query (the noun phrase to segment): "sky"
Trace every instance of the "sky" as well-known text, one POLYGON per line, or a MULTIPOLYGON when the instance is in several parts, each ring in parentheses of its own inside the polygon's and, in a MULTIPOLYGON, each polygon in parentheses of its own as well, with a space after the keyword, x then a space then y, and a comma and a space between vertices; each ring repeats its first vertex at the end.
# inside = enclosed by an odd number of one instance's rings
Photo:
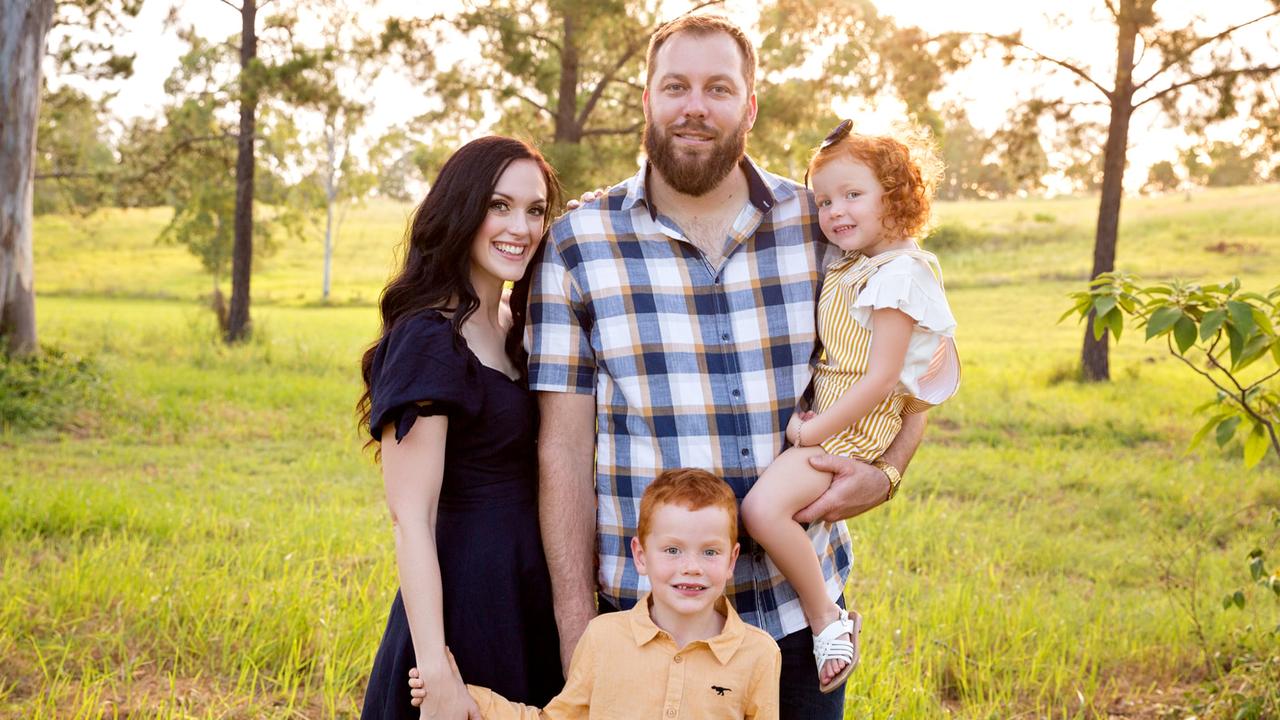
MULTIPOLYGON (((1100 1, 1072 2, 1068 0, 915 0, 909 1, 873 0, 880 12, 894 17, 902 25, 916 25, 931 33, 958 30, 1000 34, 1021 30, 1024 41, 1049 55, 1081 61, 1106 85, 1114 73, 1114 30, 1100 1), (1072 8, 1071 23, 1060 22, 1050 15, 1072 8)), ((184 48, 174 29, 165 27, 165 18, 174 6, 181 24, 191 24, 206 38, 224 38, 239 31, 239 15, 220 0, 146 0, 130 32, 114 40, 119 50, 137 53, 134 76, 116 86, 118 94, 108 105, 118 117, 157 116, 166 99, 162 86, 184 48)), ((1082 99, 1101 99, 1096 90, 1076 90, 1065 74, 1020 67, 1010 68, 995 60, 977 62, 954 76, 934 99, 954 102, 964 107, 976 127, 993 132, 1005 120, 1008 108, 1038 87, 1074 92, 1082 99), (992 87, 1003 88, 993 98, 992 87)), ((1132 128, 1126 185, 1135 190, 1146 179, 1146 167, 1155 161, 1172 158, 1191 141, 1155 111, 1136 114, 1132 128)), ((385 72, 370 89, 375 105, 364 132, 364 142, 428 109, 430 101, 416 90, 409 79, 385 72)), ((1268 0, 1165 0, 1158 6, 1163 16, 1175 21, 1201 14, 1212 27, 1224 27, 1268 11, 1268 0)), ((422 14, 444 10, 458 0, 384 0, 360 16, 375 27, 387 16, 422 14)), ((886 126, 901 115, 902 107, 893 101, 870 104, 860 101, 836 106, 837 115, 856 118, 862 127, 886 126)), ((724 9, 739 23, 749 28, 756 19, 753 2, 728 0, 724 9)), ((1251 30, 1243 37, 1256 51, 1280 53, 1280 38, 1251 30)), ((444 62, 465 62, 472 47, 462 38, 440 52, 444 62)), ((1231 139, 1239 135, 1238 121, 1213 129, 1212 139, 1231 139)), ((688 7, 688 1, 665 0, 673 15, 688 7)), ((1096 108, 1096 119, 1105 122, 1105 109, 1096 108)), ((298 31, 306 32, 305 18, 298 31)))

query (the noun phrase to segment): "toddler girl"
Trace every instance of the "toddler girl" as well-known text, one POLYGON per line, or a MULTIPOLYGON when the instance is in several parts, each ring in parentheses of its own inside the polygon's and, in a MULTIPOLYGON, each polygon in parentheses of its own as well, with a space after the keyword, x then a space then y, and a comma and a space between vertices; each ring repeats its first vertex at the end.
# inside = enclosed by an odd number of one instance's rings
MULTIPOLYGON (((875 137, 851 133, 852 121, 844 120, 818 149, 809 166, 822 233, 845 254, 828 268, 818 301, 818 334, 824 350, 814 374, 814 412, 792 414, 785 436, 792 445, 769 466, 743 502, 742 515, 747 528, 795 589, 814 635, 814 652, 823 693, 839 687, 858 662, 857 636, 862 618, 853 612, 853 619, 828 596, 812 541, 792 516, 826 492, 833 476, 812 468, 807 460, 824 452, 874 463, 889 446, 902 425, 901 415, 926 410, 953 395, 959 382, 959 365, 953 338, 956 324, 943 293, 941 273, 935 256, 920 249, 916 239, 928 224, 930 203, 942 167, 926 138, 875 137)), ((897 488, 891 477, 890 497, 897 488)))

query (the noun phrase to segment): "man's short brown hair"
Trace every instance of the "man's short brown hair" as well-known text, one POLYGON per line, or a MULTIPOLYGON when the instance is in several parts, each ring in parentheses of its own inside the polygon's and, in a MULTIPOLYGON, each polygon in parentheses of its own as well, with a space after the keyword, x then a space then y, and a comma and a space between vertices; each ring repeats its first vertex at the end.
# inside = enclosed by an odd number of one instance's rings
POLYGON ((701 37, 720 32, 727 34, 735 41, 743 55, 742 71, 748 94, 754 92, 754 86, 757 58, 754 46, 743 30, 723 15, 708 13, 683 15, 660 26, 650 39, 646 60, 647 70, 646 85, 652 81, 655 67, 655 56, 662 45, 675 34, 685 32, 701 37))
POLYGON ((637 536, 643 544, 654 514, 657 508, 664 505, 676 505, 694 511, 714 506, 725 511, 729 521, 729 543, 737 543, 738 531, 737 523, 738 513, 737 499, 732 490, 724 481, 708 471, 692 468, 682 468, 664 472, 644 491, 641 500, 638 521, 637 536))

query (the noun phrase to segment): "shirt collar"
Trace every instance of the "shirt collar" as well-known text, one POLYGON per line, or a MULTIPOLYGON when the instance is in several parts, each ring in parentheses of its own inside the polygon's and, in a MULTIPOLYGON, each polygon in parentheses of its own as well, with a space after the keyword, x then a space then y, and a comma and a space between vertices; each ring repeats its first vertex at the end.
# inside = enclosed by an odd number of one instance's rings
MULTIPOLYGON (((690 645, 700 642, 706 644, 721 665, 726 665, 732 658, 745 639, 746 626, 727 599, 722 596, 716 602, 716 610, 724 614, 726 620, 722 631, 714 637, 704 640, 696 641, 690 645)), ((638 647, 649 643, 661 634, 671 637, 653 622, 649 612, 650 593, 646 593, 627 613, 633 637, 638 647)))
MULTIPOLYGON (((761 168, 748 156, 744 155, 739 164, 745 174, 748 184, 748 199, 763 214, 768 214, 778 203, 797 196, 796 185, 792 182, 771 174, 761 168)), ((652 165, 647 158, 636 174, 626 182, 626 193, 622 205, 622 210, 629 211, 642 202, 648 210, 651 219, 657 221, 658 209, 649 199, 648 177, 652 165)))

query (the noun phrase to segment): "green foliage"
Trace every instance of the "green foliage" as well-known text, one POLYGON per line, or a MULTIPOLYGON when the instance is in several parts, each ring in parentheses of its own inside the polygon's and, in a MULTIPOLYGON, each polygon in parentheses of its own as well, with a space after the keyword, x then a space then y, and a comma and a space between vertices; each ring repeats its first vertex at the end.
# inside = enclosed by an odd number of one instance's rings
MULTIPOLYGON (((1235 633, 1237 646, 1235 655, 1229 667, 1209 684, 1209 694, 1194 708, 1202 717, 1238 720, 1261 720, 1280 716, 1280 641, 1280 602, 1280 569, 1270 568, 1267 563, 1267 552, 1260 546, 1249 551, 1245 558, 1250 580, 1248 584, 1224 595, 1222 605, 1224 611, 1236 613, 1251 612, 1250 623, 1235 633), (1273 615, 1266 615, 1265 607, 1271 608, 1273 615)), ((1280 549, 1280 512, 1273 509, 1271 513, 1271 527, 1262 542, 1269 549, 1280 549)))
MULTIPOLYGON (((962 106, 950 106, 942 113, 940 142, 945 166, 945 176, 938 190, 938 197, 945 200, 1002 198, 1021 193, 1033 193, 1043 187, 1042 177, 1049 171, 1048 159, 1036 123, 1035 115, 1028 113, 1017 116, 995 133, 983 133, 974 128, 962 106)), ((1091 170, 1085 169, 1067 170, 1068 177, 1091 170)), ((1087 158, 1083 162, 1086 166, 1094 160, 1087 158)), ((1061 155, 1063 148, 1056 148, 1061 155)))
POLYGON ((1143 189, 1150 192, 1168 192, 1176 190, 1179 186, 1181 181, 1172 162, 1166 160, 1154 163, 1148 170, 1148 178, 1143 189))
POLYGON ((1188 148, 1182 152, 1182 161, 1191 181, 1199 185, 1214 187, 1225 187, 1250 184, 1260 181, 1261 176, 1258 170, 1262 160, 1261 154, 1250 154, 1239 143, 1219 141, 1215 141, 1201 146, 1188 148))
MULTIPOLYGON (((221 81, 237 61, 231 44, 208 42, 192 31, 181 33, 190 47, 164 85, 172 100, 164 111, 164 124, 134 123, 121 150, 154 193, 162 193, 165 203, 175 209, 171 220, 158 236, 156 242, 184 246, 197 258, 216 283, 229 273, 234 236, 236 157, 235 126, 228 118, 232 93, 221 81)), ((258 114, 259 151, 255 160, 255 195, 259 205, 255 210, 253 228, 255 257, 269 256, 276 248, 278 234, 300 238, 308 206, 301 194, 304 189, 285 182, 280 175, 301 152, 298 131, 286 109, 263 101, 258 114)))
POLYGON ((1214 187, 1242 185, 1256 182, 1260 179, 1257 171, 1258 157, 1246 153, 1239 143, 1216 141, 1210 145, 1207 151, 1209 166, 1207 174, 1204 178, 1205 184, 1214 187))
POLYGON ((110 198, 116 186, 106 180, 115 168, 116 162, 110 146, 102 130, 102 107, 74 87, 64 86, 55 91, 45 90, 42 96, 36 138, 36 179, 33 206, 35 214, 58 212, 88 213, 110 198))
POLYGON ((1280 390, 1270 381, 1280 373, 1280 285, 1263 294, 1242 291, 1239 279, 1227 283, 1202 285, 1177 281, 1140 286, 1136 277, 1121 273, 1104 273, 1090 284, 1090 290, 1070 294, 1075 303, 1059 320, 1074 314, 1091 319, 1095 339, 1109 332, 1119 341, 1127 317, 1145 329, 1146 340, 1165 338, 1169 352, 1218 389, 1217 397, 1198 409, 1210 417, 1192 439, 1192 449, 1212 433, 1220 447, 1241 436, 1244 462, 1249 469, 1261 462, 1269 447, 1280 457, 1280 390), (1252 374, 1245 372, 1259 361, 1261 370, 1252 374))
MULTIPOLYGON (((442 147, 457 127, 467 136, 495 107, 500 115, 492 131, 526 138, 559 161, 555 164, 570 195, 618 181, 633 173, 643 125, 644 60, 648 39, 659 24, 689 9, 718 3, 549 2, 545 0, 469 1, 459 11, 427 21, 391 20, 383 35, 383 44, 406 58, 426 87, 440 98, 442 107, 421 119, 430 129, 427 146, 442 147), (439 69, 427 50, 448 33, 462 33, 479 40, 480 58, 439 69)), ((750 153, 768 168, 793 177, 802 177, 810 152, 836 120, 829 109, 835 99, 883 94, 901 97, 916 120, 939 133, 942 123, 929 102, 945 76, 967 63, 970 53, 961 35, 931 36, 914 27, 898 27, 866 0, 833 3, 814 0, 775 0, 760 7, 759 71, 755 80, 760 109, 750 141, 750 153)))
POLYGON ((441 100, 440 108, 418 119, 427 136, 420 141, 429 147, 447 147, 455 137, 473 135, 482 120, 496 109, 500 116, 491 131, 527 139, 548 154, 562 157, 567 163, 556 167, 571 194, 612 182, 633 173, 642 116, 640 97, 643 57, 652 28, 658 23, 655 10, 646 4, 610 2, 548 2, 544 0, 501 0, 491 3, 465 2, 457 12, 424 22, 400 19, 389 20, 382 38, 383 48, 408 63, 425 88, 441 100), (440 69, 428 51, 446 33, 466 34, 479 41, 479 58, 440 69), (582 145, 586 150, 559 148, 554 145, 582 145), (579 157, 590 157, 592 162, 575 162, 579 157), (561 97, 567 89, 574 97, 561 97))
POLYGON ((1035 213, 1030 224, 1019 216, 1011 222, 995 223, 977 227, 954 221, 943 222, 935 226, 924 240, 924 244, 932 251, 939 252, 1011 249, 1027 245, 1046 245, 1058 242, 1078 234, 1074 229, 1057 223, 1053 215, 1046 213, 1035 213))
POLYGON ((81 428, 93 421, 93 415, 109 391, 101 366, 90 357, 83 357, 52 346, 44 346, 39 353, 20 358, 0 354, 0 429, 3 433, 51 428, 61 430, 81 428))
POLYGON ((444 163, 456 148, 461 146, 462 142, 458 137, 438 138, 433 142, 424 139, 410 127, 393 127, 377 140, 369 151, 368 160, 370 166, 376 169, 376 192, 381 197, 401 202, 419 201, 418 190, 437 175, 444 163))
POLYGON ((138 16, 142 8, 142 0, 67 0, 56 3, 54 24, 61 32, 52 34, 47 53, 59 71, 92 80, 112 79, 132 76, 134 56, 118 54, 114 46, 116 38, 125 33, 130 19, 138 16))
MULTIPOLYGON (((353 427, 359 353, 376 336, 378 295, 411 207, 378 200, 352 210, 335 262, 338 306, 321 306, 315 281, 321 262, 312 244, 286 243, 254 272, 255 334, 250 342, 227 348, 196 299, 208 291, 200 264, 181 247, 157 246, 149 240, 168 221, 168 210, 104 210, 89 219, 92 234, 56 214, 36 219, 40 322, 45 336, 68 350, 100 359, 116 387, 124 388, 88 433, 25 433, 0 438, 0 717, 96 717, 110 706, 123 717, 354 718, 396 585, 393 539, 377 469, 360 453, 363 439, 353 427)), ((933 415, 898 499, 849 523, 857 563, 847 596, 882 632, 864 636, 863 659, 847 695, 849 717, 991 719, 1170 715, 1204 673, 1199 642, 1153 577, 1153 566, 1163 550, 1192 536, 1204 537, 1201 606, 1214 614, 1204 628, 1210 651, 1238 656, 1235 633, 1252 622, 1253 597, 1244 611, 1220 611, 1219 590, 1240 584, 1241 559, 1255 546, 1267 550, 1268 568, 1278 554, 1253 535, 1245 517, 1223 523, 1210 534, 1187 527, 1188 508, 1275 504, 1274 474, 1239 473, 1238 461, 1215 453, 1181 456, 1196 399, 1188 392, 1183 368, 1161 349, 1126 341, 1115 356, 1134 372, 1121 372, 1110 386, 1045 381, 1074 356, 1080 333, 1068 324, 1054 326, 1064 294, 1086 274, 1093 207, 1084 197, 937 204, 935 214, 977 232, 1019 226, 1057 227, 1063 236, 1044 242, 956 247, 942 252, 949 300, 964 330, 965 390, 933 415), (1055 224, 1033 223, 1035 213, 1054 214, 1055 224)), ((1126 199, 1126 241, 1143 273, 1198 267, 1206 272, 1242 272, 1246 284, 1280 277, 1280 207, 1269 201, 1276 188, 1209 189, 1187 204, 1180 197, 1126 199), (1263 252, 1243 259, 1205 250, 1205 234, 1262 245, 1263 252)), ((1238 640, 1257 656, 1275 646, 1242 631, 1238 640)))

